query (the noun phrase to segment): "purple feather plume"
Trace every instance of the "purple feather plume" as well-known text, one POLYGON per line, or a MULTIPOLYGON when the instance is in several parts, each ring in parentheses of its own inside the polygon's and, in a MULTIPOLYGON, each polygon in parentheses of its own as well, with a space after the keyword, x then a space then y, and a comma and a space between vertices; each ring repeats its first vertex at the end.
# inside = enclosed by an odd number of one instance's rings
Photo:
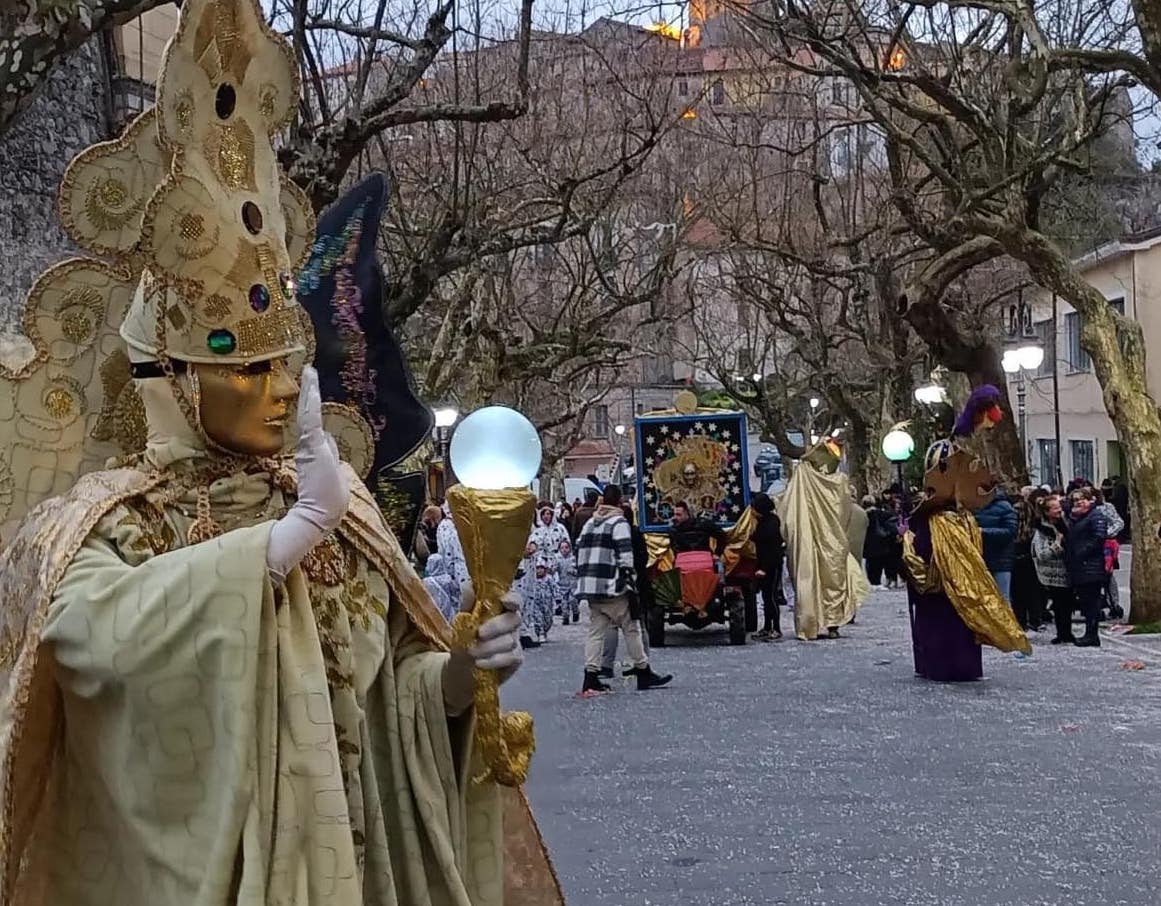
POLYGON ((994 385, 984 384, 975 388, 970 395, 962 411, 955 422, 952 433, 952 437, 969 437, 975 430, 983 414, 994 406, 999 405, 1001 398, 1000 392, 994 385))

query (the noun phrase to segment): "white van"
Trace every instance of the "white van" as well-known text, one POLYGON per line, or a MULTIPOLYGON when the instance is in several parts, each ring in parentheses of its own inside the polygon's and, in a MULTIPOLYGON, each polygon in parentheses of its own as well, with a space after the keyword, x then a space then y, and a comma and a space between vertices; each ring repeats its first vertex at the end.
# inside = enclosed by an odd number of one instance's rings
MULTIPOLYGON (((563 498, 571 505, 577 499, 584 501, 586 492, 591 490, 601 494, 601 488, 588 478, 579 478, 569 477, 564 479, 565 487, 563 498)), ((532 488, 537 495, 539 500, 545 500, 548 483, 547 479, 534 482, 532 488)), ((552 500, 553 504, 560 501, 552 500)))

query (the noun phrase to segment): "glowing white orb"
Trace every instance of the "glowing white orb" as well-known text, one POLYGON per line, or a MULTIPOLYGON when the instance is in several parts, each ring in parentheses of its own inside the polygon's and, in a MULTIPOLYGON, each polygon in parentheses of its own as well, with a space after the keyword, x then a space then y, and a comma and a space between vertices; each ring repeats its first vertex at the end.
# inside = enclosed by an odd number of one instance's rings
POLYGON ((474 411, 461 422, 453 435, 450 446, 451 466, 457 478, 467 487, 481 489, 500 489, 526 486, 536 477, 542 461, 542 445, 536 429, 526 417, 512 409, 500 406, 491 406, 474 411))
POLYGON ((914 441, 910 434, 905 431, 897 429, 887 433, 882 441, 882 452, 887 459, 892 462, 903 462, 910 458, 914 450, 914 441))

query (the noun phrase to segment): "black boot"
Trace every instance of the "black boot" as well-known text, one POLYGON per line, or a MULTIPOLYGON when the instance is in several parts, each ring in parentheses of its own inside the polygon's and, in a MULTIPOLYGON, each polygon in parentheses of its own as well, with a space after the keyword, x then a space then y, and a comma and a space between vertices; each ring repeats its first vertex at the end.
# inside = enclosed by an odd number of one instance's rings
POLYGON ((664 686, 672 680, 672 675, 659 675, 653 672, 652 668, 648 665, 642 668, 637 668, 633 671, 637 678, 637 687, 638 691, 642 691, 652 688, 659 688, 664 686))
POLYGON ((534 640, 531 636, 525 635, 520 635, 520 642, 521 646, 524 650, 539 648, 541 644, 539 641, 534 640))
POLYGON ((614 679, 614 672, 613 668, 603 667, 598 672, 598 677, 602 679, 614 679))
POLYGON ((584 672, 584 680, 581 692, 607 692, 611 691, 610 687, 602 683, 597 673, 587 670, 584 672))
POLYGON ((1074 643, 1076 647, 1100 647, 1101 644, 1099 635, 1095 633, 1086 633, 1085 635, 1075 640, 1074 643))

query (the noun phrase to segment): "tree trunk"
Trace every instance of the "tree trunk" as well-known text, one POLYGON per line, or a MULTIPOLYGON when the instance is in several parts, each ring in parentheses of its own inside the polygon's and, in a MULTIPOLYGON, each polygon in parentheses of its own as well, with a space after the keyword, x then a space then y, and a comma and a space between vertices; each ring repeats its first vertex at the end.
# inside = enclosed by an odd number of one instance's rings
POLYGON ((863 419, 851 420, 851 431, 847 451, 849 475, 859 499, 869 493, 868 474, 868 467, 870 462, 874 457, 871 444, 871 438, 868 426, 863 419))
POLYGON ((169 0, 87 0, 57 6, 60 11, 59 17, 46 11, 40 3, 34 13, 23 3, 0 3, 5 9, 0 11, 0 136, 26 107, 62 57, 75 50, 100 30, 130 21, 150 9, 164 4, 169 0))
POLYGON ((1117 315, 1105 298, 1075 270, 1065 255, 1043 235, 1029 229, 996 230, 996 236, 1008 246, 1011 254, 1026 263, 1039 283, 1067 300, 1079 313, 1082 320, 1081 345, 1090 356, 1102 390, 1105 405, 1126 457, 1134 533, 1131 584, 1132 591, 1131 616, 1134 623, 1161 622, 1161 541, 1158 537, 1158 526, 1161 521, 1161 414, 1147 388, 1145 344, 1140 325, 1117 315))

